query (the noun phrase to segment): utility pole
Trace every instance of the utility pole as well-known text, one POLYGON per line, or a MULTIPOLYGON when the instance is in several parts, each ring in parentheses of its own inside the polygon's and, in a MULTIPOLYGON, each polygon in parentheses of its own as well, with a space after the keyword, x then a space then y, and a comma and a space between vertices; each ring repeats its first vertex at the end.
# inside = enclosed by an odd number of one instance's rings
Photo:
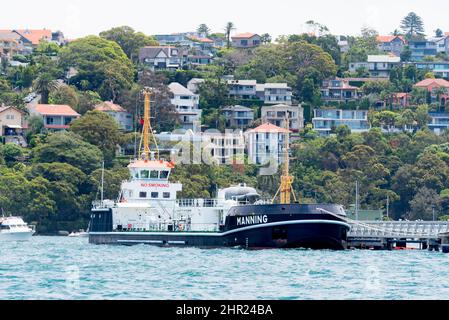
POLYGON ((356 219, 358 222, 359 218, 359 184, 357 179, 356 184, 356 196, 355 213, 356 219))

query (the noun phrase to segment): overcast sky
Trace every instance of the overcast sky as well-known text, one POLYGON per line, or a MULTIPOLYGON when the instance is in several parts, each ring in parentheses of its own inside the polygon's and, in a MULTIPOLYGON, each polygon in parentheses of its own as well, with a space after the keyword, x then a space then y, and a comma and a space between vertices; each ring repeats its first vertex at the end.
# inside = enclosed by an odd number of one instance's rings
POLYGON ((115 26, 128 25, 139 31, 149 34, 155 34, 194 31, 200 23, 206 23, 212 31, 222 32, 227 21, 232 21, 236 26, 236 32, 270 33, 274 37, 284 34, 306 32, 305 21, 314 20, 329 27, 332 34, 351 35, 359 34, 362 27, 367 26, 374 28, 382 34, 388 34, 399 27, 400 21, 407 13, 414 11, 423 18, 428 36, 433 34, 436 27, 449 32, 449 20, 447 16, 449 9, 449 0, 232 0, 170 0, 166 1, 142 0, 71 0, 64 1, 45 0, 23 0, 19 1, 2 1, 0 8, 0 29, 43 28, 63 31, 68 38, 75 38, 97 33, 115 26))

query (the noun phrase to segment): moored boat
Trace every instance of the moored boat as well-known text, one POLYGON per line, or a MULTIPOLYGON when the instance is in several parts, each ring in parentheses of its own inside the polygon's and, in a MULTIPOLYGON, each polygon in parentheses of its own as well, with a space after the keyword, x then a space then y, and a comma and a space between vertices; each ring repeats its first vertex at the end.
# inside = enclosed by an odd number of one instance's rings
POLYGON ((216 199, 177 199, 177 193, 182 191, 182 184, 170 182, 170 176, 175 164, 160 158, 150 123, 150 92, 147 88, 145 92, 145 111, 141 144, 143 148, 141 156, 129 164, 131 179, 122 183, 119 197, 116 201, 102 200, 93 204, 89 232, 89 242, 93 244, 118 244, 122 245, 145 244, 164 246, 190 246, 207 248, 226 247, 238 247, 251 249, 280 248, 346 249, 346 239, 350 226, 346 221, 346 213, 341 205, 298 204, 292 188, 293 178, 289 175, 288 140, 286 138, 284 168, 280 187, 275 199, 279 194, 279 202, 262 200, 256 190, 243 184, 219 190, 216 199), (150 151, 150 137, 156 146, 154 153, 150 151))
POLYGON ((20 241, 24 241, 28 240, 32 237, 35 232, 34 229, 27 225, 22 218, 18 217, 0 217, 0 240, 20 241))

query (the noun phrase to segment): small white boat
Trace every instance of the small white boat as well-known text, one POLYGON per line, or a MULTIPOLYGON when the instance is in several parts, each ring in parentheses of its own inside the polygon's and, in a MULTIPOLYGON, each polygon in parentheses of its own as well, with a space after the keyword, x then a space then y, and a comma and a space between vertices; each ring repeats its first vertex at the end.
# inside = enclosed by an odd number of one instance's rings
POLYGON ((32 237, 35 232, 34 228, 32 228, 26 224, 22 218, 18 217, 0 217, 0 240, 4 240, 23 241, 28 240, 32 237))
POLYGON ((89 233, 87 232, 81 231, 79 232, 72 232, 71 235, 70 233, 68 237, 88 237, 89 235, 89 233))

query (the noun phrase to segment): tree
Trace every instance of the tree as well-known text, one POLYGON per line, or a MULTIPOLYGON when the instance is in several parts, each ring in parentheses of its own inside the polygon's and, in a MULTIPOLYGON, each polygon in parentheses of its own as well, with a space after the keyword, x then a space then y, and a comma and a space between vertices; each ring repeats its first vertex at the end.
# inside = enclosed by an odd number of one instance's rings
POLYGON ((200 24, 198 28, 197 27, 197 32, 200 34, 204 34, 207 38, 209 35, 210 31, 209 27, 205 24, 200 24))
POLYGON ((412 220, 422 219, 425 220, 433 220, 433 206, 436 214, 436 220, 438 216, 441 209, 441 198, 435 190, 424 187, 419 189, 413 198, 410 202, 410 211, 408 215, 409 219, 412 220))
POLYGON ((152 37, 148 36, 141 32, 137 32, 132 28, 128 26, 123 26, 119 27, 116 27, 106 31, 100 32, 100 37, 112 41, 116 42, 122 49, 131 61, 137 62, 140 48, 147 46, 157 46, 158 42, 152 37))
POLYGON ((50 74, 44 73, 46 74, 41 74, 35 81, 33 87, 34 85, 34 90, 41 95, 41 103, 44 104, 48 104, 49 100, 49 96, 50 92, 56 89, 58 85, 56 81, 52 78, 50 74))
POLYGON ((272 37, 267 33, 263 34, 261 36, 261 43, 263 44, 267 44, 271 43, 272 39, 272 37))
POLYGON ((62 85, 53 90, 50 94, 49 99, 52 103, 53 104, 59 104, 68 105, 75 109, 77 109, 77 107, 79 103, 79 98, 76 89, 70 86, 62 85))
POLYGON ((416 114, 416 120, 420 128, 427 127, 430 122, 432 119, 429 114, 429 109, 428 105, 420 105, 417 107, 416 114))
POLYGON ((103 159, 101 151, 99 148, 86 142, 78 135, 72 132, 61 132, 59 133, 54 133, 49 135, 44 143, 39 144, 36 148, 33 149, 33 159, 35 163, 49 163, 58 162, 70 164, 75 167, 80 169, 87 173, 89 173, 100 167, 103 159))
POLYGON ((32 134, 36 134, 41 133, 44 128, 44 122, 41 116, 35 115, 33 116, 31 116, 28 120, 28 128, 31 133, 32 134))
POLYGON ((425 36, 424 33, 424 24, 421 18, 416 13, 412 12, 410 12, 401 22, 401 28, 403 31, 407 40, 421 39, 425 36))
POLYGON ((227 48, 229 49, 231 46, 231 33, 234 29, 235 31, 235 27, 234 23, 230 22, 228 22, 225 27, 225 32, 227 43, 227 48))
POLYGON ((444 36, 444 32, 440 29, 439 28, 435 30, 435 37, 439 38, 444 36))
POLYGON ((404 46, 404 48, 402 52, 401 53, 400 57, 402 62, 407 62, 411 60, 412 52, 409 46, 407 45, 408 46, 404 46))
POLYGON ((115 100, 121 92, 130 88, 134 79, 134 69, 132 63, 128 58, 120 46, 116 42, 107 40, 96 36, 90 36, 73 41, 60 51, 60 65, 66 69, 73 66, 79 73, 71 79, 71 83, 75 84, 78 89, 85 90, 89 90, 99 92, 103 100, 115 100))
POLYGON ((23 155, 23 151, 20 147, 13 143, 6 143, 0 150, 0 152, 3 156, 4 160, 8 163, 13 163, 17 158, 22 156, 23 155))
POLYGON ((80 136, 89 143, 98 147, 103 153, 104 158, 107 165, 110 165, 115 157, 116 149, 121 139, 120 128, 114 119, 106 113, 94 110, 95 111, 89 111, 82 117, 74 121, 71 125, 70 130, 80 136))
POLYGON ((40 42, 34 53, 40 55, 53 56, 57 56, 60 50, 60 48, 56 43, 45 41, 40 41, 40 42))

